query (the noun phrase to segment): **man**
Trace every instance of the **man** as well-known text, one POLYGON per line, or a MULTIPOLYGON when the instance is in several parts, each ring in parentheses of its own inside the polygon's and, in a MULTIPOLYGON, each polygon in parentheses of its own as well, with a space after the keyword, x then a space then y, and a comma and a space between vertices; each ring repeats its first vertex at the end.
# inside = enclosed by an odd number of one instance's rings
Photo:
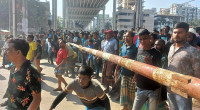
POLYGON ((162 39, 166 42, 165 43, 169 41, 171 36, 170 37, 169 30, 170 32, 170 27, 169 26, 165 26, 163 29, 163 35, 160 35, 160 39, 162 39))
MULTIPOLYGON (((101 50, 101 42, 98 37, 98 34, 99 33, 95 32, 93 34, 94 41, 93 42, 93 49, 100 50, 101 50)), ((96 76, 93 78, 100 78, 99 75, 99 58, 97 56, 93 56, 93 63, 95 68, 96 76)))
MULTIPOLYGON (((169 70, 180 73, 186 75, 194 76, 195 77, 200 78, 200 73, 199 75, 200 67, 200 51, 199 51, 194 47, 190 45, 187 41, 189 26, 187 23, 183 22, 178 22, 180 23, 175 24, 172 35, 175 42, 170 48, 170 50, 168 56, 168 70, 169 70)), ((169 90, 168 91, 168 97, 170 108, 172 110, 192 110, 192 98, 189 98, 187 99, 169 90)))
MULTIPOLYGON (((160 84, 150 79, 139 74, 136 74, 136 78, 137 94, 135 98, 133 106, 133 110, 141 110, 142 107, 144 103, 148 100, 149 100, 149 110, 155 110, 158 103, 158 101, 160 93, 159 94, 160 88, 160 84)), ((142 47, 138 48, 137 58, 136 59, 137 61, 152 65, 157 66, 161 66, 161 56, 159 52, 154 48, 151 47, 150 39, 150 35, 149 37, 150 32, 146 29, 141 29, 138 34, 139 41, 142 47)))
POLYGON ((66 68, 66 72, 65 76, 68 76, 68 69, 69 71, 72 75, 71 74, 71 78, 75 78, 74 66, 75 66, 73 63, 74 52, 71 46, 70 45, 69 41, 67 44, 66 42, 66 48, 68 53, 67 56, 67 62, 66 66, 67 64, 66 68))
POLYGON ((67 84, 65 80, 62 76, 63 75, 64 75, 66 69, 67 55, 68 53, 66 49, 66 42, 63 40, 59 40, 59 44, 60 48, 57 54, 56 64, 57 64, 56 68, 55 69, 55 74, 58 79, 58 88, 54 89, 54 91, 62 91, 61 82, 64 83, 64 84, 66 88, 67 84))
MULTIPOLYGON (((106 52, 112 54, 118 55, 118 43, 116 39, 114 37, 114 32, 111 30, 109 30, 105 32, 106 36, 106 42, 104 44, 103 48, 104 52, 106 52)), ((105 74, 105 75, 103 74, 102 76, 103 77, 105 77, 105 84, 106 87, 105 92, 108 93, 109 91, 109 85, 111 85, 112 86, 114 82, 114 80, 112 76, 113 76, 113 71, 115 64, 111 62, 105 61, 104 61, 103 65, 104 69, 103 67, 103 73, 106 73, 105 74)), ((104 78, 101 78, 103 79, 104 79, 104 78)), ((103 80, 102 82, 104 82, 103 80)))
POLYGON ((42 51, 41 40, 37 40, 36 42, 37 46, 37 48, 35 52, 35 65, 39 73, 41 73, 41 72, 43 68, 41 67, 40 66, 40 62, 42 54, 42 51))
POLYGON ((93 73, 93 71, 91 67, 83 65, 84 66, 81 66, 79 70, 78 79, 76 79, 70 83, 69 84, 62 93, 59 94, 56 98, 52 104, 50 108, 50 110, 54 109, 63 99, 69 93, 73 91, 75 91, 78 96, 83 104, 86 106, 86 110, 110 110, 110 103, 108 98, 104 92, 103 91, 99 84, 94 81, 90 80, 92 79, 91 77, 93 73))
POLYGON ((29 50, 26 58, 28 59, 26 60, 30 60, 32 63, 34 59, 34 54, 37 47, 36 43, 33 41, 34 37, 33 35, 28 35, 27 40, 29 44, 29 50))
POLYGON ((40 75, 34 67, 32 66, 30 61, 26 59, 26 56, 29 50, 29 45, 25 40, 19 39, 12 39, 8 41, 8 47, 6 51, 6 55, 8 60, 14 63, 12 64, 16 65, 11 68, 11 72, 9 80, 8 89, 8 109, 11 110, 36 110, 38 107, 40 103, 41 99, 41 79, 40 75))
MULTIPOLYGON (((134 72, 131 71, 123 67, 121 67, 121 84, 120 101, 120 105, 123 106, 123 110, 132 110, 133 103, 135 96, 136 89, 135 88, 135 83, 133 83, 133 80, 134 72)), ((126 33, 124 38, 125 42, 121 48, 120 50, 120 54, 118 54, 124 58, 127 58, 135 60, 137 53, 137 49, 132 40, 133 36, 134 38, 134 33, 131 31, 130 31, 126 33)), ((120 68, 120 67, 118 64, 115 70, 115 74, 117 74, 117 72, 120 68)))
POLYGON ((200 47, 199 46, 195 44, 195 41, 197 37, 196 36, 196 30, 195 30, 192 28, 190 28, 188 33, 187 40, 188 43, 199 50, 200 50, 200 47))

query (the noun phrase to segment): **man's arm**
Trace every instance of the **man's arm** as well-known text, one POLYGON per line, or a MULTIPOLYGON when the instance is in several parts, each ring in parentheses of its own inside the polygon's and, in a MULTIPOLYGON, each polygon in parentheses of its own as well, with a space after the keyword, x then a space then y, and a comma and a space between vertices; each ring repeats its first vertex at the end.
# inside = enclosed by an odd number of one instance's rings
POLYGON ((33 99, 29 107, 28 106, 28 110, 35 110, 39 107, 41 100, 41 92, 37 94, 35 94, 33 95, 33 99))
POLYGON ((63 92, 59 94, 53 102, 49 110, 52 110, 64 99, 68 93, 69 92, 64 91, 63 92))

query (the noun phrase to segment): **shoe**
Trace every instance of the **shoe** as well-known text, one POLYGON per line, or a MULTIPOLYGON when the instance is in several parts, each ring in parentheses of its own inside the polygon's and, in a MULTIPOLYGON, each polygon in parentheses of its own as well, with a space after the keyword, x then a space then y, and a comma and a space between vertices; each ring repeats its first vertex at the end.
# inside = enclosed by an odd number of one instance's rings
POLYGON ((64 91, 61 89, 57 88, 52 91, 64 91))

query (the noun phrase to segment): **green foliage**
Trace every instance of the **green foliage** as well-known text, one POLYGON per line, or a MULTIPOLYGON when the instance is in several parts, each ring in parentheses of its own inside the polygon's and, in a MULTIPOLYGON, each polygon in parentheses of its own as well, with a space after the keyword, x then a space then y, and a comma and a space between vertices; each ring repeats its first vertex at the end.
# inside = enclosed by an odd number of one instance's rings
POLYGON ((59 29, 63 29, 64 27, 62 23, 63 23, 63 18, 59 16, 57 18, 57 28, 59 29))
POLYGON ((105 25, 105 29, 107 29, 108 30, 112 28, 112 26, 110 22, 106 22, 105 25))
POLYGON ((190 21, 187 23, 191 26, 198 27, 200 26, 200 20, 192 20, 194 21, 190 21))

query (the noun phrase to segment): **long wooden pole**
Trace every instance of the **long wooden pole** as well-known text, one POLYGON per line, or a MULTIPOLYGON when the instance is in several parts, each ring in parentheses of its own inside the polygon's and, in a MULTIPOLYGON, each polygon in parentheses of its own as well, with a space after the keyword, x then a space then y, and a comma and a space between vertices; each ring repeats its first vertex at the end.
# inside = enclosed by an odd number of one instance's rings
POLYGON ((171 71, 167 70, 157 67, 143 63, 133 60, 125 58, 123 58, 119 56, 107 53, 93 49, 92 49, 71 43, 70 43, 71 45, 77 47, 80 51, 84 51, 83 50, 89 53, 102 58, 108 61, 113 62, 128 69, 144 76, 157 82, 170 88, 171 88, 172 91, 186 98, 190 97, 188 96, 195 98, 195 99, 200 100, 200 94, 199 96, 200 90, 200 79, 196 78, 191 76, 185 75, 171 71))

